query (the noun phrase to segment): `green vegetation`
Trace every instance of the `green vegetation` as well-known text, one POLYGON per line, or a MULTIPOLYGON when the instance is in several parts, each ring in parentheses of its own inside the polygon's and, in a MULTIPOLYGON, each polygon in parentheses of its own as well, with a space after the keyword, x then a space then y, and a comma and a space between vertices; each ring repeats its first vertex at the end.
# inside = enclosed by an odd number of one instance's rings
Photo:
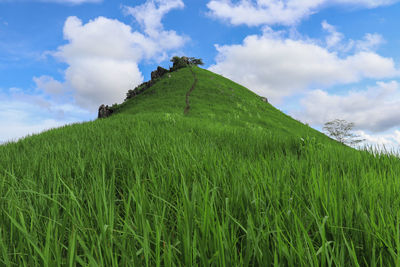
POLYGON ((174 56, 171 60, 172 64, 173 62, 173 67, 169 70, 172 71, 176 71, 176 70, 190 66, 196 65, 196 66, 200 65, 204 65, 202 59, 198 59, 193 57, 189 57, 181 56, 183 57, 174 56))
POLYGON ((115 107, 113 116, 87 123, 71 125, 26 138, 18 142, 0 146, 0 265, 5 266, 358 266, 393 266, 400 262, 400 163, 397 157, 356 150, 339 143, 285 115, 243 87, 210 72, 193 66, 198 82, 190 97, 190 111, 184 116, 185 96, 195 80, 189 68, 184 68, 161 78, 156 84, 141 94, 115 107))
POLYGON ((187 57, 183 56, 183 57, 174 56, 170 61, 173 62, 173 66, 168 70, 158 66, 157 70, 153 71, 151 74, 151 80, 144 82, 133 89, 128 90, 125 100, 126 101, 142 93, 157 83, 164 74, 176 71, 183 68, 194 66, 203 65, 204 64, 202 60, 197 58, 191 57, 187 57))
MULTIPOLYGON (((143 92, 148 88, 149 88, 148 83, 149 82, 145 82, 137 86, 133 89, 129 89, 126 95, 125 101, 126 101, 134 97, 143 92)), ((115 109, 118 106, 114 106, 115 109)))

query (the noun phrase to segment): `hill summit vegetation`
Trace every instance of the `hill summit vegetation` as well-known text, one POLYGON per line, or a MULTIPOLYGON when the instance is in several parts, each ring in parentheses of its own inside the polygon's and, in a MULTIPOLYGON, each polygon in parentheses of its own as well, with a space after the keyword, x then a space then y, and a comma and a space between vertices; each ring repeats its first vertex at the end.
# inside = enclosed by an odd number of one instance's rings
POLYGON ((188 65, 162 76, 146 90, 116 106, 112 116, 90 122, 70 125, 25 138, 17 142, 0 146, 0 265, 5 266, 363 266, 394 266, 400 262, 400 182, 400 162, 396 156, 358 151, 342 144, 284 114, 249 90, 221 76, 193 65, 188 65))

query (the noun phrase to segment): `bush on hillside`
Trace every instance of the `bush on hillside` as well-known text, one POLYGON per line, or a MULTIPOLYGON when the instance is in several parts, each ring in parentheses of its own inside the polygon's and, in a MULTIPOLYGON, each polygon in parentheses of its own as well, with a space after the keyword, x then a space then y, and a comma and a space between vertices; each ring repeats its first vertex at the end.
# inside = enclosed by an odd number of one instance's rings
POLYGON ((128 90, 125 101, 129 99, 134 97, 134 96, 138 95, 148 88, 149 86, 149 82, 145 82, 132 89, 128 90))
POLYGON ((172 69, 171 67, 170 71, 175 71, 179 69, 187 67, 189 64, 188 58, 186 57, 182 57, 174 56, 171 60, 171 61, 173 64, 172 69))

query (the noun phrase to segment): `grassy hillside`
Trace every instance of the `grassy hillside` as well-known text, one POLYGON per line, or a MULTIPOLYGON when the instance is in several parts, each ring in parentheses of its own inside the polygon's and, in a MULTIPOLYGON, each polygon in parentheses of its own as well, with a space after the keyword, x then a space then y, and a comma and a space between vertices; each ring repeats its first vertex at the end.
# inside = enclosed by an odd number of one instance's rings
POLYGON ((182 69, 163 78, 144 93, 123 103, 111 117, 87 123, 65 126, 0 147, 0 265, 9 266, 301 266, 390 266, 400 262, 400 205, 399 160, 392 156, 371 154, 344 146, 282 113, 245 88, 208 71, 195 67, 182 69), (190 108, 185 116, 186 96, 196 77, 198 81, 188 97, 190 108))
POLYGON ((143 94, 123 104, 117 112, 124 114, 156 114, 158 118, 162 114, 168 114, 179 117, 184 117, 186 121, 203 122, 208 125, 212 124, 230 128, 245 128, 258 129, 276 135, 288 137, 309 135, 328 142, 325 135, 309 127, 305 127, 304 125, 281 112, 271 105, 261 101, 260 97, 247 89, 221 76, 200 68, 193 67, 193 71, 198 80, 196 87, 190 95, 190 112, 185 116, 183 112, 185 107, 185 96, 194 81, 194 77, 189 68, 182 69, 176 72, 172 73, 171 78, 165 77, 151 88, 143 94))

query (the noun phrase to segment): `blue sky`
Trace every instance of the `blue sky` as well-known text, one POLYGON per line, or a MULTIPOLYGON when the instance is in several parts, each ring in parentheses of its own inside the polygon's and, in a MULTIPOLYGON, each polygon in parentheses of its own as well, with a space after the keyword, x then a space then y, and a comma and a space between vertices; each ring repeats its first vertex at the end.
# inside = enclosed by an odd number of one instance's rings
POLYGON ((295 118, 320 130, 325 122, 338 118, 356 123, 355 132, 367 140, 366 144, 378 144, 397 149, 400 143, 400 34, 400 0, 207 0, 203 1, 181 0, 0 0, 0 141, 16 140, 21 137, 66 124, 96 119, 99 104, 111 104, 123 101, 126 92, 148 78, 150 73, 158 65, 168 67, 172 55, 186 55, 202 58, 207 68, 244 85, 258 94, 267 97, 273 105, 295 118))

